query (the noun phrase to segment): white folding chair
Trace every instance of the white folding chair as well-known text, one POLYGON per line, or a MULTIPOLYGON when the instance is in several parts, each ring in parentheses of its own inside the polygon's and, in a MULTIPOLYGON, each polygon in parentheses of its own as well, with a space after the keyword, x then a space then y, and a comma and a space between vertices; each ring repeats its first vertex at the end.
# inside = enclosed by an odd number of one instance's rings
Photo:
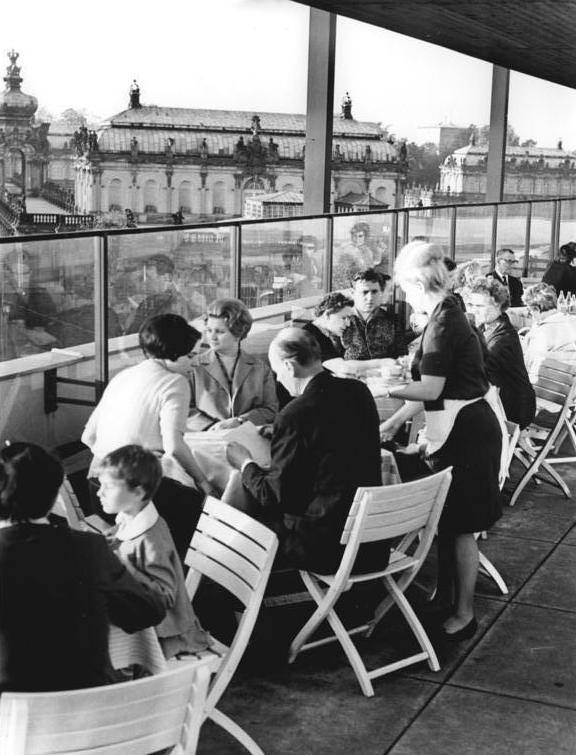
POLYGON ((547 433, 542 445, 530 451, 526 446, 516 446, 515 455, 526 468, 512 495, 509 505, 513 506, 528 483, 533 478, 537 481, 545 482, 560 488, 567 498, 571 497, 570 489, 559 473, 555 470, 553 465, 575 461, 575 457, 561 457, 552 455, 562 436, 568 435, 574 447, 576 448, 576 432, 572 423, 572 408, 576 399, 576 365, 545 358, 538 372, 538 377, 534 385, 538 410, 547 410, 554 418, 552 428, 545 428, 534 422, 531 427, 547 433), (542 476, 541 471, 547 472, 547 476, 542 476))
POLYGON ((41 693, 18 693, 4 692, 0 698, 0 752, 6 755, 56 755, 60 753, 90 755, 145 755, 169 748, 181 755, 193 755, 196 751, 199 732, 202 721, 210 674, 208 666, 204 661, 194 664, 183 664, 158 675, 134 681, 100 687, 70 691, 41 693))
POLYGON ((299 573, 318 607, 292 642, 288 659, 291 663, 301 651, 336 640, 340 642, 356 675, 364 695, 373 696, 372 679, 426 659, 432 671, 440 668, 436 654, 425 631, 405 596, 405 591, 420 569, 432 542, 451 481, 451 468, 417 481, 388 486, 358 489, 342 534, 341 543, 346 546, 339 568, 334 575, 324 575, 303 571, 299 573), (398 606, 421 647, 421 652, 373 670, 368 671, 349 635, 362 632, 368 636, 394 603, 398 606), (348 630, 343 625, 334 608, 340 596, 354 584, 380 579, 389 594, 378 606, 371 622, 348 630), (388 540, 401 537, 400 542, 392 548, 389 563, 380 570, 364 574, 351 574, 360 544, 388 540), (324 620, 328 621, 335 635, 312 641, 308 640, 324 620))
MULTIPOLYGON (((509 590, 503 578, 495 566, 481 550, 479 550, 479 571, 493 580, 503 595, 509 594, 509 590)), ((506 420, 506 425, 508 433, 508 450, 506 462, 506 472, 508 472, 518 441, 520 433, 520 427, 515 423, 506 420)), ((486 539, 486 532, 475 533, 476 539, 486 539)))
POLYGON ((190 568, 186 581, 189 598, 193 599, 202 577, 206 576, 224 588, 243 604, 245 609, 230 647, 217 642, 213 650, 202 653, 203 657, 214 656, 216 673, 211 682, 203 716, 210 718, 237 739, 247 750, 255 755, 263 755, 262 751, 254 741, 241 727, 220 711, 216 707, 239 663, 249 640, 258 614, 278 544, 277 536, 269 529, 245 514, 212 497, 207 497, 195 532, 186 555, 185 562, 190 568))

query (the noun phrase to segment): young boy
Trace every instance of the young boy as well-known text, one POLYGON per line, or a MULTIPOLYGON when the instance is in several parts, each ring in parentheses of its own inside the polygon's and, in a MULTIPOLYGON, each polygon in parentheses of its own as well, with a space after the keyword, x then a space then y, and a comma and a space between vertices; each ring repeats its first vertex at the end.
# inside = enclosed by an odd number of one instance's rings
POLYGON ((137 445, 126 445, 108 454, 99 465, 98 474, 100 485, 98 494, 105 513, 116 515, 116 527, 107 534, 112 548, 136 579, 148 585, 163 597, 167 611, 166 618, 155 627, 166 658, 170 658, 182 653, 199 651, 209 646, 209 637, 199 624, 187 595, 182 567, 171 535, 165 522, 159 515, 151 499, 160 484, 162 474, 161 465, 155 454, 137 445))

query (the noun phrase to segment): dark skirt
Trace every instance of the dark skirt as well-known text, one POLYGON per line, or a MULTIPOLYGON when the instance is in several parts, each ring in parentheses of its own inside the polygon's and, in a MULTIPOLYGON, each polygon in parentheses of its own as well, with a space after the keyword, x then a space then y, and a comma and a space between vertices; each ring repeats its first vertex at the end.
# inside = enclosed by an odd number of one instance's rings
POLYGON ((439 525, 439 531, 456 534, 471 533, 489 529, 500 517, 502 512, 498 480, 502 440, 500 426, 494 412, 485 401, 481 400, 466 406, 459 412, 450 435, 441 449, 430 457, 429 462, 434 473, 450 466, 454 467, 452 480, 439 525))

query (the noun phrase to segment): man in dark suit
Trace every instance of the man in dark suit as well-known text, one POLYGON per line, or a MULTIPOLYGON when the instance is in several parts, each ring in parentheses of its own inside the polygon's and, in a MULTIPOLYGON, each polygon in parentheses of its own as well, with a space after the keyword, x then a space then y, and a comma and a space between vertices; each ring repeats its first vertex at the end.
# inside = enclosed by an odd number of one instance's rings
POLYGON ((509 248, 503 248, 497 251, 496 256, 495 268, 486 275, 493 278, 507 287, 509 292, 511 307, 519 307, 524 306, 522 299, 523 291, 523 285, 520 278, 510 274, 516 263, 515 252, 509 248))
POLYGON ((55 691, 95 686, 116 681, 108 650, 108 632, 111 621, 129 633, 155 625, 163 619, 165 611, 161 595, 134 579, 111 551, 102 535, 72 531, 65 527, 51 525, 46 517, 54 502, 63 478, 62 467, 57 460, 38 446, 26 443, 17 443, 0 450, 0 691, 55 691))
MULTIPOLYGON (((338 566, 343 550, 339 543, 345 521, 358 486, 376 486, 381 484, 381 469, 378 414, 372 396, 364 384, 358 381, 334 377, 322 368, 319 346, 313 336, 299 328, 286 328, 279 333, 270 346, 269 359, 277 378, 295 398, 280 411, 274 423, 271 447, 271 467, 267 470, 260 468, 241 445, 229 444, 228 453, 229 463, 242 470, 242 483, 254 498, 257 517, 273 527, 279 535, 282 553, 293 566, 322 571, 332 571, 338 566)), ((382 568, 388 557, 387 547, 378 542, 377 547, 363 546, 359 567, 368 570, 371 563, 382 568)))

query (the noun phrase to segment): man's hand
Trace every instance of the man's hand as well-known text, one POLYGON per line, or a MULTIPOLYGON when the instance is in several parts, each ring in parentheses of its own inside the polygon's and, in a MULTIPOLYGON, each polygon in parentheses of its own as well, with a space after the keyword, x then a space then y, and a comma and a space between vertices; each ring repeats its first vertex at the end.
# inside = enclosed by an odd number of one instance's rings
POLYGON ((209 431, 216 431, 230 429, 240 426, 243 423, 237 418, 231 418, 219 421, 213 424, 209 429, 209 431))
POLYGON ((252 459, 251 455, 247 449, 239 443, 233 441, 227 444, 226 453, 227 459, 229 464, 236 469, 240 469, 245 461, 252 459))

